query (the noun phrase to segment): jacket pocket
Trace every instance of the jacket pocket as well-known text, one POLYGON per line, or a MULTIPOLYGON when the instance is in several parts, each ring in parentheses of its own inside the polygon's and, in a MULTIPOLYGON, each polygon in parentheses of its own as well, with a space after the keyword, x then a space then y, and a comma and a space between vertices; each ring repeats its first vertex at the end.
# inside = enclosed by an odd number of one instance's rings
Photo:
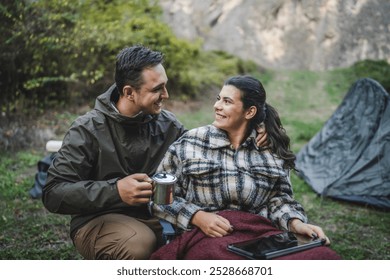
POLYGON ((222 200, 221 194, 222 184, 222 178, 221 163, 213 160, 195 158, 197 159, 189 159, 183 162, 183 175, 187 178, 188 182, 188 186, 191 191, 191 197, 193 201, 204 207, 217 204, 222 200))
POLYGON ((183 174, 190 176, 199 177, 204 177, 211 176, 211 174, 215 173, 220 172, 221 168, 221 163, 218 162, 213 160, 196 158, 194 159, 188 159, 183 162, 183 174))
POLYGON ((222 171, 221 169, 223 165, 219 162, 214 160, 199 158, 194 158, 192 159, 188 159, 183 162, 183 174, 188 177, 189 177, 195 187, 211 187, 221 183, 222 171))
POLYGON ((251 166, 251 168, 250 169, 253 174, 257 174, 257 176, 264 176, 268 178, 278 179, 281 175, 282 176, 286 175, 284 170, 279 167, 263 166, 251 166))
POLYGON ((251 174, 255 177, 256 187, 261 189, 268 190, 272 189, 280 177, 285 176, 286 176, 286 173, 282 168, 273 166, 251 166, 250 170, 251 174))

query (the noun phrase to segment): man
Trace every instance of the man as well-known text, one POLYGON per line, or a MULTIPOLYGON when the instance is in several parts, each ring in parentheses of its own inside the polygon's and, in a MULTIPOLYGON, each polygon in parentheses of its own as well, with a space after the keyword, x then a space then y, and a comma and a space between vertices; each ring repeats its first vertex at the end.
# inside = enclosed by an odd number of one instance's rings
POLYGON ((76 119, 65 136, 62 146, 48 171, 48 179, 43 191, 43 203, 48 210, 55 213, 72 215, 70 230, 71 237, 78 252, 86 259, 148 259, 151 254, 161 243, 161 226, 156 218, 151 217, 147 208, 152 192, 152 180, 150 179, 171 143, 178 139, 185 131, 183 126, 172 113, 162 110, 163 101, 169 97, 166 87, 168 79, 163 66, 163 54, 141 46, 133 46, 122 50, 117 57, 115 75, 115 84, 96 99, 95 109, 76 119))

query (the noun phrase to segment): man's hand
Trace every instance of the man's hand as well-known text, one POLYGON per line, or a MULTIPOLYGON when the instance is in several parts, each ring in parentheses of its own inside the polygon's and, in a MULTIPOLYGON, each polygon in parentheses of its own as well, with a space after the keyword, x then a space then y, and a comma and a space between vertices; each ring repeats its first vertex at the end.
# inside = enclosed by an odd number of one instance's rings
POLYGON ((266 126, 262 123, 263 124, 258 125, 256 130, 258 134, 256 138, 256 145, 259 147, 263 147, 267 146, 267 133, 265 127, 266 126))
POLYGON ((233 228, 228 220, 221 216, 216 214, 203 211, 199 211, 194 214, 191 223, 201 229, 203 233, 210 237, 221 237, 226 235, 232 232, 233 228))
POLYGON ((137 173, 128 176, 124 178, 117 181, 117 186, 119 194, 123 202, 133 206, 141 204, 145 204, 149 202, 152 195, 152 179, 148 177, 149 176, 145 174, 137 173))

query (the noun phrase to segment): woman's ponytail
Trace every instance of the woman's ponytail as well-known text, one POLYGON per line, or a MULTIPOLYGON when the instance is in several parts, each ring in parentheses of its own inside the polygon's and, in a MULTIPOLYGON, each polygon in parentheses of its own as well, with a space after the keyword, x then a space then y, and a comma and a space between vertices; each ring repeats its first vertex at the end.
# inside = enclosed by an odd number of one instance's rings
POLYGON ((290 139, 282 125, 279 115, 274 107, 266 103, 265 102, 264 109, 264 122, 267 134, 268 144, 273 153, 277 154, 281 158, 285 161, 284 168, 295 169, 295 155, 290 149, 290 139))

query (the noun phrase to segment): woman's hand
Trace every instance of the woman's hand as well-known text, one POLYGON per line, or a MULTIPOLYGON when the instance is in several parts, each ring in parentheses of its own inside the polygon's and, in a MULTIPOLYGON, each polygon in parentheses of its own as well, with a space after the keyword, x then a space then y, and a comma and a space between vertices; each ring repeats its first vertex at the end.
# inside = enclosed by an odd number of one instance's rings
POLYGON ((199 211, 194 214, 191 223, 201 229, 203 233, 210 237, 221 237, 226 235, 232 232, 233 228, 228 220, 221 216, 216 214, 203 211, 199 211))
POLYGON ((301 220, 297 219, 292 219, 289 223, 289 227, 291 232, 295 233, 308 236, 314 238, 312 237, 316 238, 325 239, 326 241, 325 245, 330 245, 330 241, 328 237, 326 236, 321 227, 310 224, 303 223, 301 220))

